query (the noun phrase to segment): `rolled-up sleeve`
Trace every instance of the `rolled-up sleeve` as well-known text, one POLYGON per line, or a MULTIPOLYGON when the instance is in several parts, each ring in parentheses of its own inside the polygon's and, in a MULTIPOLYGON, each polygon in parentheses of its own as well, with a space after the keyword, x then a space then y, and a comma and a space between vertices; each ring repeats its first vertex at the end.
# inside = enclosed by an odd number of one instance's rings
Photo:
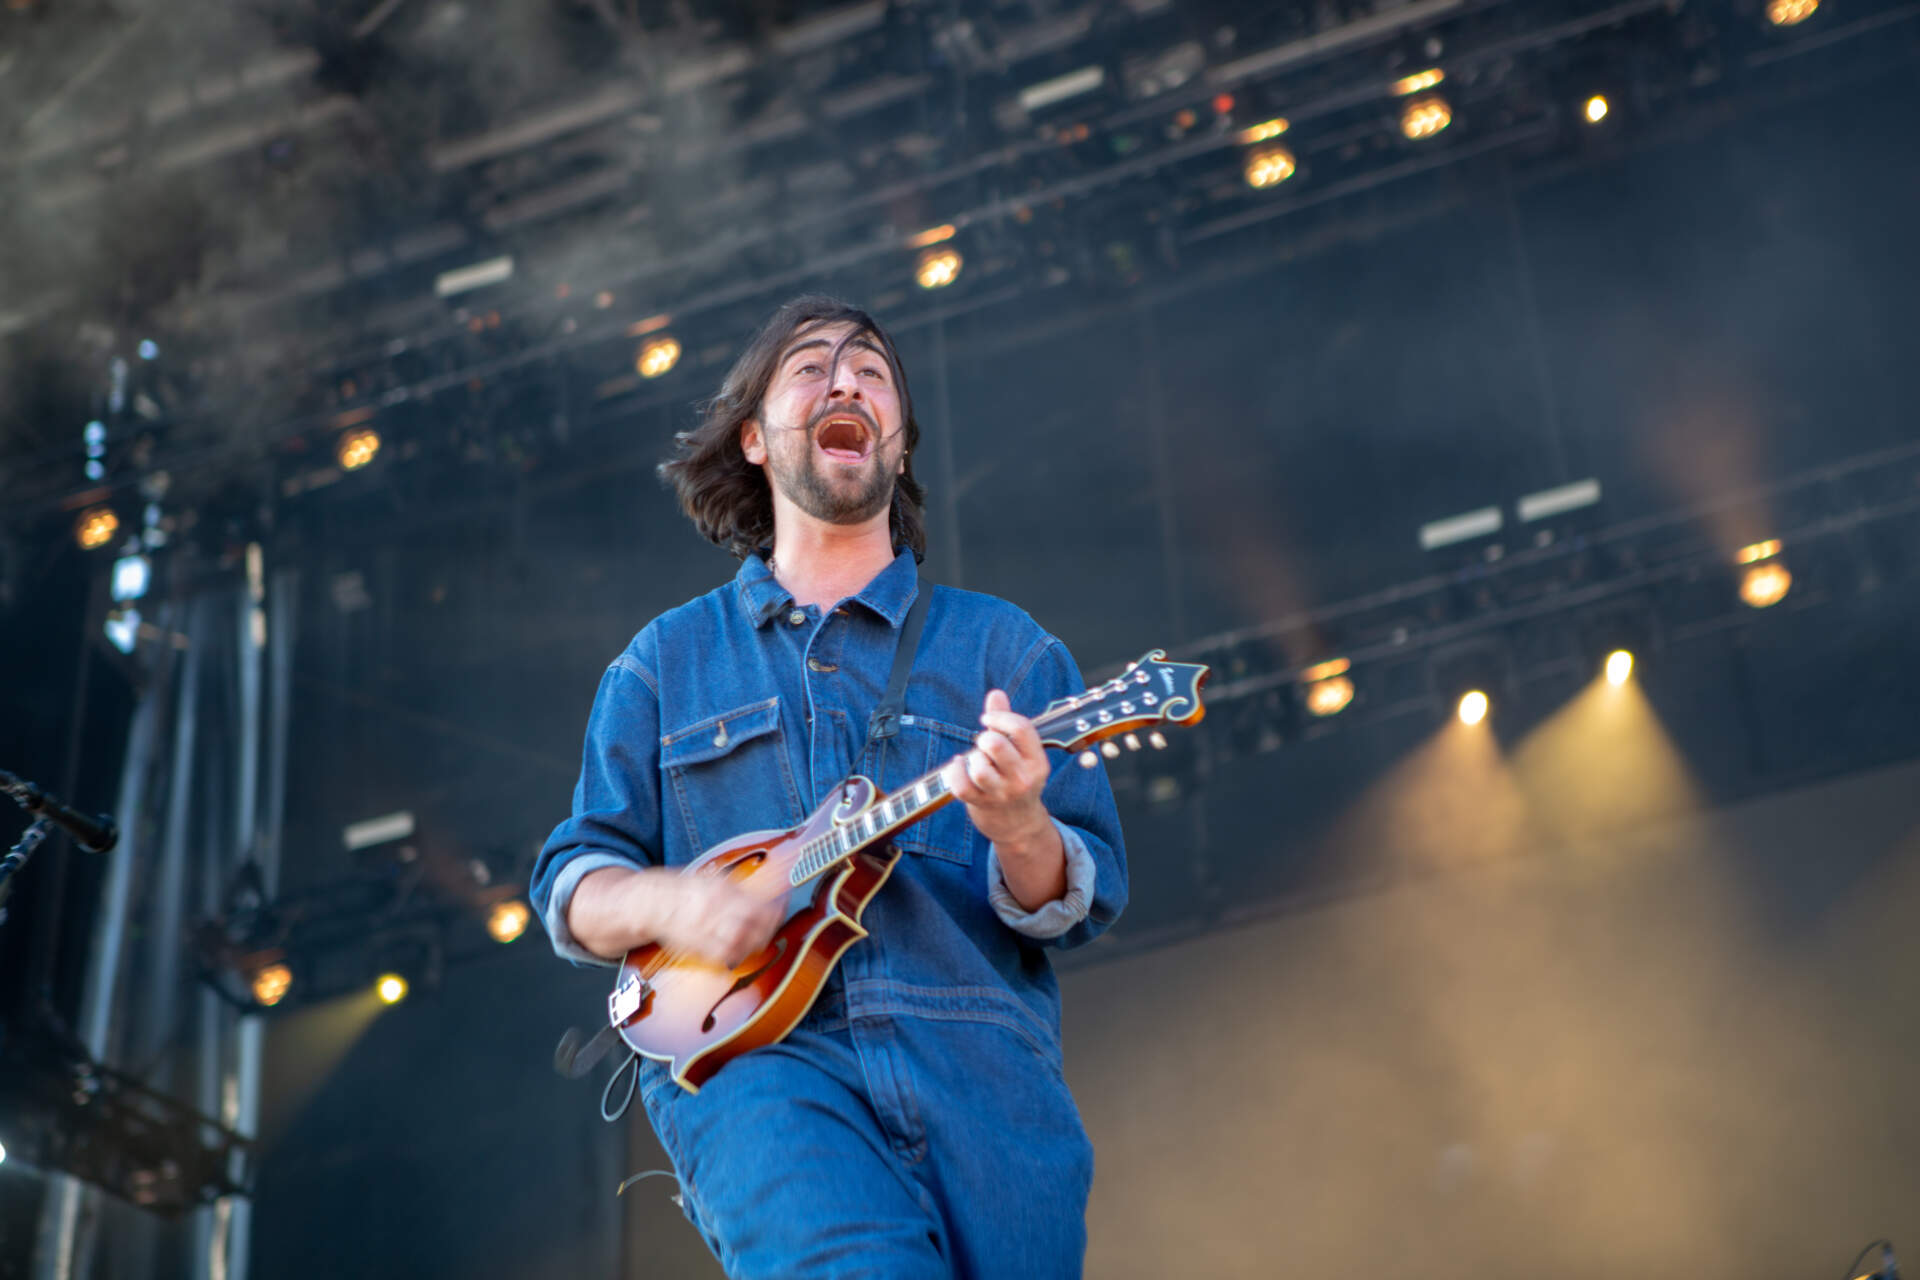
POLYGON ((573 893, 583 877, 600 868, 657 866, 663 862, 658 763, 659 719, 657 684, 630 650, 608 668, 601 679, 587 727, 581 773, 574 792, 571 815, 557 826, 547 840, 535 864, 530 891, 532 904, 547 930, 558 955, 584 965, 611 963, 582 949, 565 924, 573 893))
MULTIPOLYGON (((1008 927, 1036 941, 1064 949, 1086 944, 1110 926, 1127 904, 1128 886, 1124 846, 1116 805, 1105 770, 1063 766, 1063 753, 1051 752, 1055 766, 1043 794, 1043 801, 1061 834, 1066 858, 1066 890, 1060 898, 1027 912, 1004 884, 996 851, 989 845, 987 869, 988 897, 997 915, 1008 927)), ((1048 636, 1008 694, 1015 710, 1034 718, 1055 700, 1085 692, 1085 683, 1070 653, 1060 641, 1048 636)))

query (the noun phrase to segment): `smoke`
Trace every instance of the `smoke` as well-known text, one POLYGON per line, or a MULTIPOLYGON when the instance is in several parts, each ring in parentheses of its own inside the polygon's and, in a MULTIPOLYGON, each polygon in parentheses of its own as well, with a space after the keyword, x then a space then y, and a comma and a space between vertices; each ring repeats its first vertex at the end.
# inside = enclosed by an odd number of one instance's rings
MULTIPOLYGON (((405 269, 443 261, 463 243, 514 252, 524 278, 590 292, 662 258, 658 224, 673 217, 656 191, 726 187, 734 161, 698 162, 700 173, 657 185, 646 177, 680 156, 718 155, 734 106, 718 87, 681 96, 671 126, 647 105, 666 68, 708 35, 685 16, 666 29, 641 30, 622 7, 600 1, 486 6, 451 0, 356 0, 351 5, 259 0, 249 7, 135 5, 110 11, 51 5, 26 26, 0 77, 0 118, 17 122, 0 176, 0 334, 32 327, 42 355, 0 349, 0 367, 18 371, 65 343, 90 368, 72 336, 88 324, 124 343, 155 335, 173 357, 206 356, 198 369, 219 399, 202 415, 211 430, 242 432, 294 412, 300 368, 329 351, 357 344, 405 269), (629 87, 638 106, 470 164, 435 163, 440 149, 629 87), (582 171, 618 175, 596 200, 548 217, 494 218, 495 209, 582 171), (408 240, 439 244, 439 258, 401 253, 408 240), (643 198, 619 204, 623 180, 643 198)), ((0 403, 0 417, 19 417, 19 406, 0 403)))
POLYGON ((1446 1276, 1810 1273, 1906 1212, 1916 1185, 1895 1135, 1911 1131, 1914 1109, 1904 1073, 1920 1023, 1895 995, 1914 958, 1910 922, 1920 882, 1908 767, 1709 814, 1682 815, 1601 840, 1541 844, 1488 862, 1463 832, 1452 873, 1405 881, 1382 893, 1072 972, 1063 980, 1069 1071, 1100 1160, 1090 1216, 1089 1274, 1247 1276, 1340 1269, 1446 1276), (1787 868, 1803 891, 1837 877, 1826 852, 1839 830, 1873 869, 1803 932, 1786 936, 1745 890, 1757 864, 1787 868))

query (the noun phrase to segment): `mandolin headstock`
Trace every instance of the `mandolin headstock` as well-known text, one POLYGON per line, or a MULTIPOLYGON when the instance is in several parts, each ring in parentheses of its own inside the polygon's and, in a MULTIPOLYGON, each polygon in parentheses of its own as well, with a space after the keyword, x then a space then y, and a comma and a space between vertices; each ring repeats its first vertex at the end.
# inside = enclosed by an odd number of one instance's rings
MULTIPOLYGON (((1053 703, 1033 721, 1044 745, 1078 753, 1094 745, 1122 735, 1127 746, 1137 750, 1141 731, 1155 747, 1165 745, 1158 728, 1165 723, 1193 725, 1205 715, 1199 692, 1211 673, 1207 665, 1167 661, 1164 650, 1155 649, 1130 664, 1119 676, 1082 694, 1053 703)), ((1101 749, 1110 758, 1119 754, 1119 747, 1109 744, 1101 749)), ((1090 752, 1081 762, 1092 765, 1090 752)))

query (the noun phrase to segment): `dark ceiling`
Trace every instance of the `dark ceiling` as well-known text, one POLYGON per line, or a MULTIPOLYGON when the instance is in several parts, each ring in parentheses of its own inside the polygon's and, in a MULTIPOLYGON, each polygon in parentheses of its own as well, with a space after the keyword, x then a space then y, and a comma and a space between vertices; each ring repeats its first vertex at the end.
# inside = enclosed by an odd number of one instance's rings
POLYGON ((1428 216, 1494 175, 1522 183, 1912 57, 1907 6, 1856 2, 1784 31, 1765 22, 1758 0, 1240 2, 725 4, 596 0, 485 7, 451 0, 259 1, 245 7, 12 0, 1 13, 0 308, 0 495, 12 523, 83 503, 79 424, 108 410, 115 358, 131 362, 131 393, 109 423, 108 490, 128 495, 144 473, 167 471, 176 516, 225 488, 275 485, 349 415, 373 419, 430 452, 487 450, 519 466, 562 449, 571 433, 691 400, 697 380, 780 293, 850 279, 895 324, 973 311, 1073 317, 1098 304, 1243 270, 1248 256, 1291 257, 1428 216), (1396 78, 1441 67, 1455 125, 1424 143, 1401 136, 1396 78), (1290 182, 1259 192, 1242 181, 1243 130, 1279 116, 1299 169, 1290 182), (967 265, 955 287, 929 294, 913 288, 911 236, 950 223, 967 265), (688 352, 678 377, 647 385, 632 372, 636 328, 665 314, 688 352), (435 294, 442 273, 505 256, 514 262, 509 281, 450 299, 435 294), (1605 89, 1614 108, 1601 129, 1579 118, 1585 95, 1605 89))

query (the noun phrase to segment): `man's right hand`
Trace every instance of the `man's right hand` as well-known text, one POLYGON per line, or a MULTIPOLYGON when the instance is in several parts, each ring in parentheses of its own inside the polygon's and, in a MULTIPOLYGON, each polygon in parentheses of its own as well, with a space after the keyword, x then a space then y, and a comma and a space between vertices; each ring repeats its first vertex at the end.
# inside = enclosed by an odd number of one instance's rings
POLYGON ((721 876, 690 874, 670 868, 601 868, 590 873, 577 885, 567 910, 567 928, 587 951, 615 963, 636 947, 653 943, 731 968, 766 946, 785 917, 786 893, 780 893, 769 899, 755 889, 721 876))
POLYGON ((770 900, 726 877, 715 875, 676 875, 668 912, 661 926, 659 940, 667 948, 693 952, 702 958, 730 969, 767 946, 784 918, 785 896, 770 900))

